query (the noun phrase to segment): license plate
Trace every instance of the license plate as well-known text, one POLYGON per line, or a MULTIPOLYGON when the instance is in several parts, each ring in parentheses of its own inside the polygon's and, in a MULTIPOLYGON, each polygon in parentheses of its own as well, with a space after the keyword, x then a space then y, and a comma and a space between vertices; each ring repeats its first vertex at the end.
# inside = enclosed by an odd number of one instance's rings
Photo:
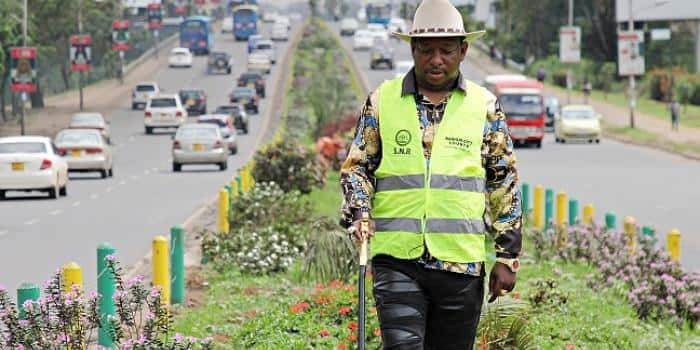
POLYGON ((244 105, 248 103, 248 100, 244 99, 241 99, 240 102, 241 104, 245 104, 244 105))
POLYGON ((74 157, 80 157, 82 153, 80 150, 72 150, 71 152, 71 156, 74 157))
POLYGON ((165 113, 160 113, 160 119, 168 119, 169 115, 165 113))
POLYGON ((13 162, 12 165, 12 170, 15 171, 24 171, 24 163, 22 162, 13 162))
POLYGON ((189 98, 186 102, 187 105, 189 106, 193 106, 194 104, 194 100, 190 99, 189 98))
POLYGON ((193 146, 193 150, 196 151, 203 151, 203 145, 201 144, 194 144, 193 146))
POLYGON ((250 84, 247 84, 247 87, 251 88, 251 89, 255 87, 256 86, 252 83, 248 83, 250 84))

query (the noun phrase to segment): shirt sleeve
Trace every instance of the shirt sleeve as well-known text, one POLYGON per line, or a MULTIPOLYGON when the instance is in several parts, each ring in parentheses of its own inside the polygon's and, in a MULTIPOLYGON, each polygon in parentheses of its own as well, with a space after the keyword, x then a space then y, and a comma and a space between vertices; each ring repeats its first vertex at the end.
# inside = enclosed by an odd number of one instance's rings
POLYGON ((354 138, 349 148, 347 157, 340 169, 340 183, 343 194, 343 200, 340 223, 343 227, 349 227, 354 220, 361 218, 361 212, 371 210, 371 199, 374 193, 375 185, 374 172, 381 161, 381 144, 378 129, 378 121, 376 111, 377 91, 368 96, 362 108, 357 124, 354 138))
POLYGON ((522 211, 518 172, 516 166, 516 159, 513 149, 513 143, 509 135, 505 114, 494 97, 489 103, 482 147, 482 160, 486 173, 486 212, 484 217, 488 231, 494 236, 496 256, 506 258, 516 258, 519 254, 521 249, 522 211))

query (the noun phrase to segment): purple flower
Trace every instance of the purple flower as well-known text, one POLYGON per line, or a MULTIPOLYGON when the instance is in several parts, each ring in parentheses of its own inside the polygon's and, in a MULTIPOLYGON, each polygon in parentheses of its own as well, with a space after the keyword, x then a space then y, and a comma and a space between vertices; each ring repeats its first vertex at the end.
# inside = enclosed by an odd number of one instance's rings
POLYGON ((99 293, 98 295, 97 291, 91 291, 88 296, 89 299, 95 299, 99 297, 99 293))
POLYGON ((207 337, 202 340, 202 344, 209 344, 213 342, 213 338, 211 337, 207 337))
POLYGON ((161 293, 160 288, 159 286, 155 286, 151 288, 150 296, 153 298, 159 297, 161 293))
POLYGON ((177 332, 173 338, 174 342, 178 344, 182 343, 183 339, 183 338, 182 334, 178 333, 177 332))
POLYGON ((29 321, 27 320, 19 320, 18 323, 21 327, 27 327, 29 325, 29 321))
POLYGON ((24 301, 23 306, 24 310, 28 310, 27 311, 32 309, 34 303, 33 300, 29 299, 29 300, 24 301))
POLYGON ((145 344, 147 340, 145 336, 146 335, 141 334, 138 340, 138 344, 140 345, 144 345, 145 344))
POLYGON ((25 347, 24 346, 20 344, 21 345, 17 345, 15 348, 15 350, 25 350, 25 347))
POLYGON ((112 254, 108 255, 105 258, 106 261, 110 261, 111 262, 115 261, 116 257, 112 254))
POLYGON ((198 342, 198 338, 191 336, 190 336, 187 338, 188 342, 192 343, 196 343, 198 342))

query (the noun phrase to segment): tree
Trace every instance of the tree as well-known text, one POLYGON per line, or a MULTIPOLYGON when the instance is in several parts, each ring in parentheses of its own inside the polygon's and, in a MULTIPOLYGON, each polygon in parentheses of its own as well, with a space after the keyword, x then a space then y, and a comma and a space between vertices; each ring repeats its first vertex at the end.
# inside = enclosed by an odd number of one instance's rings
POLYGON ((10 47, 21 45, 21 23, 18 18, 22 13, 21 7, 19 6, 19 2, 12 0, 0 0, 0 16, 3 20, 0 23, 0 88, 0 114, 5 122, 7 119, 5 108, 5 97, 7 86, 7 82, 10 74, 9 67, 9 55, 10 47))

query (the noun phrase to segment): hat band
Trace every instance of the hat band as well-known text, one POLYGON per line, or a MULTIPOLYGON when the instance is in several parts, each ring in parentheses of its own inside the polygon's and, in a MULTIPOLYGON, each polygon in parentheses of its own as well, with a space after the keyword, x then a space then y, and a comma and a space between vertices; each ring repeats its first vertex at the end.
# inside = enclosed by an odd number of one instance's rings
POLYGON ((466 34, 463 29, 457 28, 418 28, 420 29, 415 29, 410 32, 409 35, 413 35, 429 33, 452 33, 460 35, 466 35, 466 34))

